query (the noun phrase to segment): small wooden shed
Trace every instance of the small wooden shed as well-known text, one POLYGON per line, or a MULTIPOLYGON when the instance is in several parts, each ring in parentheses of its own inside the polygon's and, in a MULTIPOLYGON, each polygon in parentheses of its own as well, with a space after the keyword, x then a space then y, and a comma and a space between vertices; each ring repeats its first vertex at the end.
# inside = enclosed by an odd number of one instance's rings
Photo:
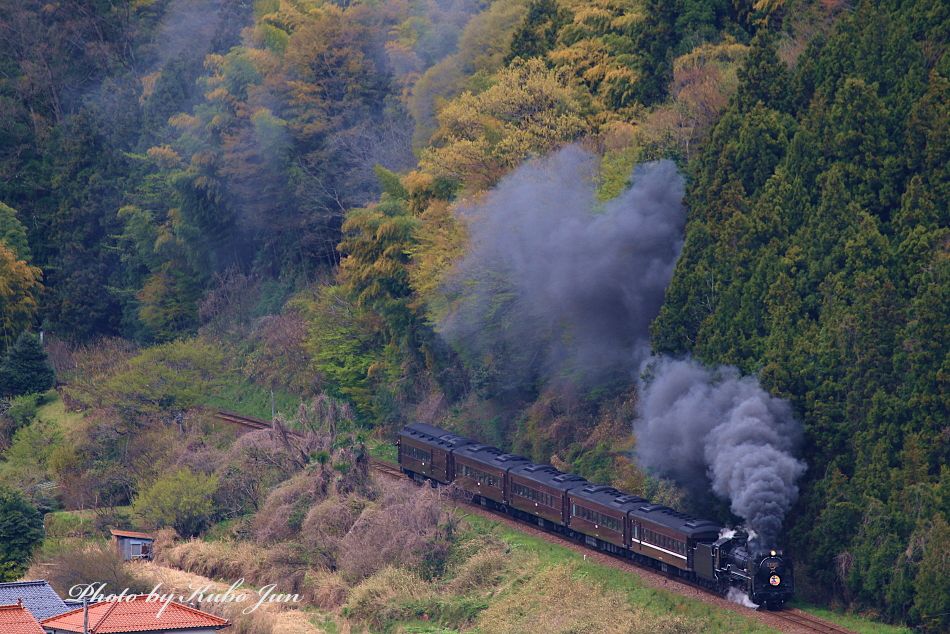
POLYGON ((153 555, 153 548, 154 536, 145 533, 133 531, 112 529, 110 531, 115 543, 116 549, 121 558, 125 561, 138 560, 151 560, 153 555))

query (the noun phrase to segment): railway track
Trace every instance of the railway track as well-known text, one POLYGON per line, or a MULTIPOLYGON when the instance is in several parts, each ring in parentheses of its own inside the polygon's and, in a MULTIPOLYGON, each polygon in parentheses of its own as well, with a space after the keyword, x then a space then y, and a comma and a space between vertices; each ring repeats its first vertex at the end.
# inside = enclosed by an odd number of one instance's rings
POLYGON ((377 471, 382 473, 387 476, 397 478, 405 478, 405 476, 399 467, 390 463, 373 458, 370 458, 370 466, 377 471))
MULTIPOLYGON (((521 530, 564 545, 576 551, 584 553, 585 558, 589 556, 595 558, 608 565, 616 567, 632 568, 642 575, 648 575, 662 581, 665 587, 671 582, 691 591, 701 593, 695 597, 701 596, 716 600, 720 605, 741 613, 748 609, 740 606, 725 599, 711 594, 703 588, 688 583, 683 580, 665 576, 654 570, 638 566, 630 561, 591 549, 559 536, 546 532, 517 520, 490 512, 473 503, 466 503, 474 512, 494 520, 500 520, 521 530)), ((807 634, 815 633, 824 634, 856 634, 855 632, 821 619, 795 608, 788 608, 778 611, 755 611, 756 615, 767 624, 784 632, 807 634)), ((397 465, 376 459, 370 459, 370 467, 386 477, 409 480, 397 465)))
MULTIPOLYGON (((220 421, 253 430, 266 430, 273 429, 273 422, 222 410, 220 410, 214 413, 214 418, 220 421)), ((300 433, 289 429, 288 433, 293 436, 300 436, 300 433)))
POLYGON ((787 608, 780 611, 775 612, 774 615, 782 619, 808 631, 824 634, 855 634, 852 630, 847 629, 814 616, 795 608, 787 608))

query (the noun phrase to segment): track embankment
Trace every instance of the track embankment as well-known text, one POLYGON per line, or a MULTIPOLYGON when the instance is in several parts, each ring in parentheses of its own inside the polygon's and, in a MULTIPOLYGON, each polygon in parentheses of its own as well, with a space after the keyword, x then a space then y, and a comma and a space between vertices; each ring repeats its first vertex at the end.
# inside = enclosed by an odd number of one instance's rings
MULTIPOLYGON (((778 611, 754 610, 677 579, 602 552, 593 550, 572 540, 543 531, 527 523, 488 511, 478 505, 457 501, 458 507, 465 511, 506 525, 516 530, 562 546, 583 555, 585 559, 592 560, 603 565, 631 572, 641 578, 645 584, 655 588, 665 590, 737 613, 788 634, 855 634, 854 632, 797 609, 786 609, 778 611)), ((386 477, 403 479, 410 482, 398 466, 381 460, 371 459, 371 467, 378 473, 386 477)))

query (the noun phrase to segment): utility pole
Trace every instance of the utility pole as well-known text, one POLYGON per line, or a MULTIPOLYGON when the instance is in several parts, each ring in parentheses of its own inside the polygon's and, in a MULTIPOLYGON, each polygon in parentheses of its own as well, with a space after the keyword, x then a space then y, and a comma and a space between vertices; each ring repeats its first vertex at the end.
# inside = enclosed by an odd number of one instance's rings
POLYGON ((273 421, 275 417, 275 403, 274 390, 272 389, 270 390, 271 404, 271 408, 272 412, 271 419, 273 421))
POLYGON ((83 597, 83 634, 89 634, 88 625, 88 597, 83 597))

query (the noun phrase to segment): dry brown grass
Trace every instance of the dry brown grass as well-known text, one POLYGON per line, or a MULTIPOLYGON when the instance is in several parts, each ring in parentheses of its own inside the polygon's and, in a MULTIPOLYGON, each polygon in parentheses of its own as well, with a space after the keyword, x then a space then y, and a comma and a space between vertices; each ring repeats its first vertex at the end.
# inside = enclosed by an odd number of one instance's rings
POLYGON ((446 586, 446 590, 453 594, 465 594, 495 586, 509 567, 511 556, 499 547, 480 550, 464 561, 458 568, 455 575, 446 586))
POLYGON ((350 589, 344 579, 337 573, 326 570, 312 570, 307 573, 304 583, 304 591, 306 599, 318 608, 325 610, 335 610, 346 602, 350 589))
MULTIPOLYGON (((503 594, 493 601, 478 617, 475 631, 496 634, 534 634, 585 633, 589 632, 625 634, 685 634, 694 630, 687 619, 673 616, 658 616, 633 608, 622 593, 599 587, 577 577, 574 567, 569 565, 559 565, 545 569, 536 569, 519 579, 512 579, 503 594)), ((522 569, 531 570, 534 566, 526 565, 522 569)))
POLYGON ((270 576, 267 566, 267 550, 249 542, 239 541, 206 542, 195 540, 191 540, 169 547, 165 547, 157 553, 156 562, 184 571, 211 578, 230 579, 244 578, 250 580, 256 580, 264 576, 270 576))
MULTIPOLYGON (((307 613, 290 607, 286 604, 272 603, 262 605, 259 609, 249 614, 241 614, 249 603, 216 603, 206 602, 197 607, 232 621, 232 627, 227 630, 230 634, 317 634, 324 631, 312 624, 307 613)), ((189 595, 193 589, 210 584, 211 592, 223 592, 228 584, 217 582, 203 576, 152 563, 129 565, 129 571, 152 586, 161 582, 163 592, 189 595)), ((284 588, 278 587, 279 591, 284 592, 284 588)))

